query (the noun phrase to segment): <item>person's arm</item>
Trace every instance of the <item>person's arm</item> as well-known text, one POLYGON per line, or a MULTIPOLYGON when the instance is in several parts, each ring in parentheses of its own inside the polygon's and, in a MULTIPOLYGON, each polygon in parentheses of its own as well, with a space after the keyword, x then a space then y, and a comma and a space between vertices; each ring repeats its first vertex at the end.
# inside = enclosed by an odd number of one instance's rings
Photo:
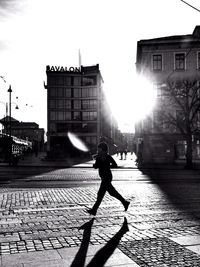
POLYGON ((99 166, 98 161, 98 157, 97 155, 95 163, 94 162, 93 166, 96 170, 99 166))
POLYGON ((116 162, 112 157, 113 156, 110 156, 110 160, 111 168, 117 168, 118 166, 116 162))

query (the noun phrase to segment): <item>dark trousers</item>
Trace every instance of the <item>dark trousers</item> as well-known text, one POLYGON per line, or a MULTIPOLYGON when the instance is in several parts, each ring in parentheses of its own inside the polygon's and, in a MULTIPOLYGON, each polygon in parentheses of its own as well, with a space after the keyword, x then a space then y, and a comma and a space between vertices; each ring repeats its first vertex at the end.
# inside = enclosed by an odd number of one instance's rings
POLYGON ((101 203, 106 192, 106 191, 112 196, 119 200, 124 205, 125 201, 126 202, 125 200, 114 187, 111 183, 111 181, 102 181, 98 192, 97 195, 97 199, 92 209, 96 211, 97 211, 97 210, 101 203))

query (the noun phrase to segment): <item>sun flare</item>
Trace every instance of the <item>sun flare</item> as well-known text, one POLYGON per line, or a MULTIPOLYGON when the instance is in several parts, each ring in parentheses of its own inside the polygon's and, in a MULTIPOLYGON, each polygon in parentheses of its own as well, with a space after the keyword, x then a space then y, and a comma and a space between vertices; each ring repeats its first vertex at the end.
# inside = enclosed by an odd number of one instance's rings
POLYGON ((119 126, 123 124, 126 129, 130 128, 134 128, 134 124, 140 120, 145 118, 152 110, 155 104, 156 98, 156 91, 154 87, 153 89, 153 84, 142 76, 137 76, 134 80, 132 86, 126 87, 124 88, 123 93, 119 90, 117 90, 114 97, 109 97, 108 95, 108 100, 112 110, 114 116, 118 122, 119 126))

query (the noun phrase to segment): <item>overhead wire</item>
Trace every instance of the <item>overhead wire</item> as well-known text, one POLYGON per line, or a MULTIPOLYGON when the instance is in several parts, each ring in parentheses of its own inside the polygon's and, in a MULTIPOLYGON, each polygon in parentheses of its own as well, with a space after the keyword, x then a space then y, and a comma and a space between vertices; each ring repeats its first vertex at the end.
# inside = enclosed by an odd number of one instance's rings
POLYGON ((200 12, 200 10, 194 6, 183 0, 179 0, 184 3, 195 10, 199 12, 200 12))

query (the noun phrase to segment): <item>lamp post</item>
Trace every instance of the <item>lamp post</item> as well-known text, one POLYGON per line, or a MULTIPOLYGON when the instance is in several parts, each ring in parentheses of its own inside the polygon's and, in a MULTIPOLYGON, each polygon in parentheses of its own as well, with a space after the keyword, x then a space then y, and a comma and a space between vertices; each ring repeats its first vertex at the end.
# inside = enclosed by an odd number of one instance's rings
POLYGON ((11 86, 10 84, 8 91, 9 95, 9 133, 10 139, 9 143, 10 141, 9 146, 9 167, 11 164, 12 151, 12 147, 11 132, 11 95, 12 91, 11 86))

